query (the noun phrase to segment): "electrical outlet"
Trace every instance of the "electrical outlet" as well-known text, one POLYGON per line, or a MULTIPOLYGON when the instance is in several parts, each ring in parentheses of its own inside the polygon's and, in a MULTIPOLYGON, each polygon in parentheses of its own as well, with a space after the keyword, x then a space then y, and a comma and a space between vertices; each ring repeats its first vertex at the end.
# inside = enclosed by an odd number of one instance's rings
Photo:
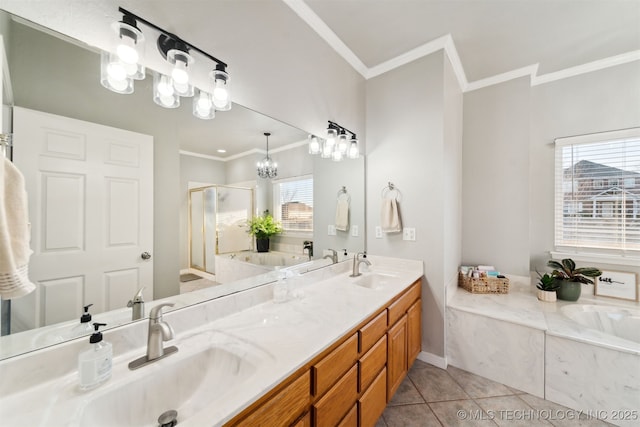
POLYGON ((335 225, 328 225, 328 235, 333 236, 337 235, 336 234, 336 230, 335 225))
POLYGON ((403 240, 408 241, 415 241, 416 239, 416 232, 415 228, 410 228, 406 227, 404 228, 403 229, 403 240))
POLYGON ((375 229, 375 237, 378 238, 382 238, 382 231, 381 226, 376 226, 375 229))
POLYGON ((358 237, 359 235, 359 229, 358 225, 352 225, 351 228, 351 236, 354 237, 358 237))

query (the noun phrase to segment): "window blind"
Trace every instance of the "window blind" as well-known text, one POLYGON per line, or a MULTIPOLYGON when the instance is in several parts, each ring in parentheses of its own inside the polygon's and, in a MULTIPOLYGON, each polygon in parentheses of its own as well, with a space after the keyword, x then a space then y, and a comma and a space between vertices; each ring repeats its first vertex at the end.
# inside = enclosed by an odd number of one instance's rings
POLYGON ((597 249, 604 253, 640 254, 640 128, 602 133, 566 138, 556 139, 555 182, 555 240, 556 250, 571 249, 575 252, 592 252, 597 249))
POLYGON ((274 183, 274 218, 282 223, 283 229, 287 231, 302 232, 313 232, 313 178, 308 176, 279 180, 274 183))

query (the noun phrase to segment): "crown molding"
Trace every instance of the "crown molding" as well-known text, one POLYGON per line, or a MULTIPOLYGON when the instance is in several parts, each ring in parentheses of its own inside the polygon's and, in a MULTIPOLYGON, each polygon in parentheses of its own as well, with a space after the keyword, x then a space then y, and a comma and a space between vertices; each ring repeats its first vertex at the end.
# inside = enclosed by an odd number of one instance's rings
POLYGON ((561 70, 556 72, 538 75, 539 64, 534 64, 471 82, 468 82, 464 69, 451 34, 440 37, 370 68, 366 66, 312 10, 303 0, 281 0, 296 13, 340 55, 358 72, 366 79, 373 78, 425 56, 432 54, 442 49, 444 50, 451 64, 460 88, 464 92, 472 91, 530 75, 530 86, 535 86, 600 70, 635 61, 640 60, 640 50, 629 52, 561 70))
MULTIPOLYGON (((224 162, 230 161, 250 155, 255 154, 266 154, 266 150, 261 149, 257 148, 253 148, 253 149, 233 155, 224 158, 216 156, 198 153, 190 151, 184 150, 179 150, 179 154, 194 157, 202 158, 210 160, 214 160, 224 162)), ((271 154, 285 151, 299 147, 307 144, 308 142, 305 140, 296 142, 274 149, 268 150, 271 154)))

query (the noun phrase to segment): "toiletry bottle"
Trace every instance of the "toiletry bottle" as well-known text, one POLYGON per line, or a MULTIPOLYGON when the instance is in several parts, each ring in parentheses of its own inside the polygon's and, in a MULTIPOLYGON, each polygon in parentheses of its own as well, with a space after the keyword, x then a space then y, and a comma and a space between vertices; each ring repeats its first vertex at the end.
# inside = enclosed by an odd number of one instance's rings
POLYGON ((88 310, 94 304, 89 304, 84 307, 84 312, 80 319, 80 323, 72 328, 71 333, 71 338, 74 338, 90 334, 93 330, 91 323, 92 317, 88 310))
POLYGON ((91 348, 86 350, 79 354, 78 361, 78 365, 79 385, 81 390, 88 390, 96 387, 105 382, 111 377, 112 365, 112 344, 103 341, 102 333, 98 331, 100 326, 107 326, 103 323, 93 323, 94 331, 90 338, 91 348))

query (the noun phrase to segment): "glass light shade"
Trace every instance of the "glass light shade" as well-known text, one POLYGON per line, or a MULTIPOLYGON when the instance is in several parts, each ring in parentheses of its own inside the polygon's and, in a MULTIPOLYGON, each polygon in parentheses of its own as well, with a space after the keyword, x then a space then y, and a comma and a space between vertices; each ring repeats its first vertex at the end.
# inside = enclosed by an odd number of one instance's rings
POLYGON ((193 99, 193 115, 198 118, 203 119, 213 119, 215 116, 215 110, 213 102, 213 98, 212 94, 202 91, 196 87, 195 91, 195 95, 193 99))
POLYGON ((117 60, 123 63, 127 71, 128 76, 134 79, 140 80, 144 79, 146 74, 144 66, 139 63, 140 59, 144 54, 144 37, 141 31, 136 27, 124 22, 116 22, 112 24, 115 35, 112 51, 115 52, 115 56, 117 60))
POLYGON ((309 138, 309 154, 315 155, 320 153, 321 151, 321 145, 318 137, 314 135, 310 135, 309 138))
POLYGON ((337 138, 337 133, 336 129, 330 128, 327 129, 326 141, 332 148, 335 143, 335 139, 337 138))
POLYGON ((230 110, 232 105, 231 100, 231 96, 230 77, 225 71, 217 69, 210 73, 210 77, 213 82, 213 91, 212 91, 215 108, 219 111, 226 111, 230 110))
POLYGON ((347 136, 345 133, 341 133, 338 137, 338 140, 336 149, 339 150, 342 155, 344 155, 347 151, 349 145, 347 136))
MULTIPOLYGON (((189 85, 190 78, 189 73, 189 69, 195 59, 185 51, 177 49, 170 49, 167 53, 167 60, 173 67, 171 73, 171 77, 177 89, 182 92, 186 93, 189 85)), ((193 96, 193 91, 192 93, 188 96, 193 96)))
POLYGON ((335 144, 331 144, 330 145, 329 140, 325 140, 322 146, 321 157, 324 158, 330 158, 332 154, 335 144))
POLYGON ((154 85, 153 83, 154 102, 159 105, 165 108, 176 108, 180 106, 180 98, 174 88, 172 79, 168 76, 156 72, 154 75, 154 85))
POLYGON ((257 163, 257 175, 261 178, 273 178, 277 177, 277 163, 275 162, 267 155, 262 161, 257 163))
POLYGON ((357 139, 353 138, 350 142, 349 149, 347 154, 349 159, 355 159, 359 158, 359 143, 357 139))
POLYGON ((338 162, 343 160, 344 155, 343 154, 338 148, 337 146, 336 149, 334 149, 331 155, 331 159, 338 162))
POLYGON ((133 93, 134 89, 133 80, 127 73, 126 67, 122 62, 118 60, 116 55, 102 50, 101 55, 101 82, 102 86, 114 92, 122 94, 128 94, 133 93))

